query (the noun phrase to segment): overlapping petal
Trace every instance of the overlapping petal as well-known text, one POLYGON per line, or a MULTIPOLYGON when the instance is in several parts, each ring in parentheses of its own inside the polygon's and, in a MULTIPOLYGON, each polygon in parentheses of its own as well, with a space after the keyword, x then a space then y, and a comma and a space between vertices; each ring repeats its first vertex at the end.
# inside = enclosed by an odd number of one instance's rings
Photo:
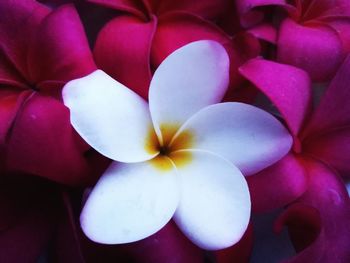
POLYGON ((183 154, 191 154, 191 162, 185 166, 178 165, 175 160, 181 182, 181 197, 179 205, 174 216, 174 220, 187 237, 200 247, 204 249, 212 250, 226 248, 238 242, 244 233, 248 225, 250 216, 250 200, 248 188, 245 180, 240 171, 229 162, 216 155, 200 151, 180 151, 173 154, 178 156, 180 160, 183 154))
POLYGON ((285 262, 295 263, 300 262, 346 262, 350 260, 350 256, 349 252, 350 248, 350 228, 348 223, 350 216, 350 203, 349 196, 343 183, 335 173, 323 164, 311 161, 307 164, 309 177, 309 186, 307 192, 283 215, 278 223, 278 228, 285 222, 290 228, 290 232, 294 240, 302 242, 296 245, 301 252, 291 259, 285 262), (311 218, 310 222, 318 231, 317 235, 312 231, 305 231, 301 220, 311 218), (294 209, 295 206, 304 206, 310 207, 307 209, 294 209), (312 207, 319 215, 307 215, 312 211, 312 207), (294 221, 293 218, 299 215, 299 221, 294 221), (305 240, 309 240, 311 243, 305 244, 305 240), (299 246, 303 244, 307 245, 305 246, 299 246))
POLYGON ((324 24, 315 22, 306 26, 300 25, 288 18, 282 22, 279 31, 278 44, 278 52, 277 57, 280 62, 293 65, 307 71, 310 75, 311 79, 318 82, 327 80, 333 76, 344 58, 342 42, 335 30, 324 24))
POLYGON ((318 107, 314 112, 305 131, 304 130, 303 136, 306 137, 309 135, 314 134, 324 133, 329 130, 333 130, 336 128, 342 128, 350 124, 350 114, 349 116, 350 108, 349 100, 350 98, 350 91, 349 87, 350 79, 350 55, 344 61, 342 65, 339 69, 336 75, 333 79, 326 92, 323 96, 318 107))
POLYGON ((133 90, 146 99, 148 96, 148 90, 151 77, 151 72, 150 55, 153 36, 156 29, 156 19, 154 16, 150 21, 146 22, 140 19, 129 16, 120 16, 107 23, 99 33, 94 48, 94 55, 98 66, 103 70, 114 78, 133 90))
POLYGON ((118 163, 114 162, 102 176, 97 184, 92 191, 82 211, 80 219, 82 228, 87 236, 93 241, 106 244, 113 244, 133 242, 149 236, 161 229, 173 216, 179 200, 179 195, 178 178, 170 161, 163 167, 166 171, 149 162, 133 164, 118 163))
POLYGON ((284 206, 291 203, 302 195, 307 190, 308 184, 307 174, 300 160, 293 154, 289 154, 275 164, 254 175, 247 177, 248 186, 251 194, 252 206, 252 211, 259 213, 273 210, 284 206))
POLYGON ((8 171, 19 171, 44 177, 57 182, 68 184, 84 184, 90 175, 87 162, 83 154, 87 150, 87 145, 79 140, 78 136, 73 129, 69 120, 69 111, 62 103, 52 98, 35 93, 31 93, 26 99, 11 126, 10 132, 6 138, 6 163, 8 171))
POLYGON ((311 106, 311 82, 309 77, 306 72, 293 66, 285 65, 261 59, 252 59, 239 68, 241 74, 250 81, 269 98, 278 109, 283 116, 290 130, 294 136, 297 136, 306 118, 310 112, 311 106))
POLYGON ((187 147, 209 151, 220 155, 229 160, 241 170, 244 175, 248 175, 253 174, 267 167, 282 158, 290 149, 292 143, 292 139, 288 132, 280 122, 268 113, 260 109, 250 105, 241 103, 228 102, 209 106, 198 112, 185 123, 174 138, 174 143, 181 138, 183 133, 188 133, 192 134, 192 143, 187 147))
POLYGON ((158 134, 161 132, 164 138, 168 130, 162 130, 164 125, 171 125, 179 128, 184 121, 203 107, 221 101, 227 89, 229 78, 228 72, 229 68, 229 60, 226 51, 218 42, 206 40, 191 43, 172 53, 157 69, 151 82, 149 97, 150 110, 155 128, 158 134))
POLYGON ((78 132, 91 146, 102 154, 114 160, 125 162, 135 162, 144 161, 153 158, 157 153, 156 149, 151 148, 150 141, 152 137, 153 130, 152 123, 147 103, 140 97, 132 91, 110 77, 102 71, 98 70, 93 73, 83 78, 71 81, 64 88, 62 94, 65 105, 70 108, 71 118, 71 122, 73 126, 78 132))

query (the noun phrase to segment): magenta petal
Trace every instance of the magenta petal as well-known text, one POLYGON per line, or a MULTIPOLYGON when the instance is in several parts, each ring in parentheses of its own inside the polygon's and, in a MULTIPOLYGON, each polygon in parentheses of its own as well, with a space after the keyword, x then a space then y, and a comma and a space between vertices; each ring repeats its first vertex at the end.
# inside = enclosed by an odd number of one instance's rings
POLYGON ((339 69, 336 75, 333 79, 327 90, 323 96, 320 103, 318 107, 315 111, 304 133, 304 137, 311 134, 320 132, 324 133, 328 130, 332 130, 336 128, 340 128, 346 126, 350 124, 350 102, 349 104, 350 96, 350 91, 349 87, 350 79, 350 56, 348 56, 341 67, 339 69))
POLYGON ((148 90, 151 77, 150 60, 150 52, 153 36, 156 25, 155 17, 150 22, 145 22, 130 16, 119 16, 106 24, 99 34, 94 49, 94 55, 97 63, 100 68, 117 80, 133 90, 144 98, 148 98, 148 90))
POLYGON ((277 38, 277 34, 276 30, 272 25, 265 23, 266 24, 261 24, 254 27, 248 30, 248 32, 255 36, 256 38, 269 42, 273 44, 276 44, 277 38))
POLYGON ((25 262, 37 262, 39 257, 43 251, 47 247, 54 229, 56 214, 55 210, 57 206, 57 201, 55 189, 45 182, 39 180, 28 176, 19 177, 12 175, 10 176, 1 176, 1 201, 0 205, 1 213, 0 227, 4 222, 2 220, 10 217, 12 220, 5 229, 0 229, 0 262, 20 263, 25 262), (7 209, 2 205, 7 203, 7 209))
POLYGON ((335 168, 342 174, 346 175, 350 175, 350 164, 349 160, 350 152, 350 125, 345 128, 336 129, 332 131, 326 133, 308 137, 303 144, 303 150, 309 153, 335 168))
POLYGON ((249 260, 253 247, 253 225, 249 224, 247 229, 241 240, 236 244, 233 246, 226 249, 220 250, 215 252, 216 260, 217 263, 233 263, 231 262, 240 263, 245 263, 249 262, 249 260))
POLYGON ((96 69, 88 43, 81 23, 78 14, 72 5, 66 5, 57 9, 48 15, 42 22, 32 40, 30 47, 28 56, 29 74, 31 79, 34 83, 38 83, 40 89, 40 81, 61 81, 65 82, 75 78, 81 77, 92 72, 96 69))
POLYGON ((213 40, 222 44, 225 48, 230 58, 230 82, 231 86, 238 81, 239 75, 237 71, 238 66, 242 64, 247 58, 245 57, 253 55, 251 53, 255 53, 256 46, 253 45, 257 42, 251 43, 246 35, 242 35, 240 39, 246 46, 238 51, 235 49, 241 44, 236 39, 232 40, 218 27, 214 24, 199 17, 186 13, 177 12, 172 14, 161 16, 154 39, 152 49, 152 65, 156 67, 170 54, 177 49, 191 42, 199 40, 213 40))
MULTIPOLYGON (((328 19, 324 22, 327 22, 328 25, 335 29, 338 33, 338 35, 342 41, 344 53, 349 54, 350 52, 350 15, 349 13, 349 17, 343 18, 332 19, 328 19)), ((349 10, 350 12, 350 8, 349 7, 349 10)), ((350 3, 349 6, 350 7, 350 3)))
POLYGON ((309 112, 311 104, 311 93, 310 80, 308 76, 304 71, 294 67, 260 59, 252 59, 239 68, 240 73, 249 80, 268 97, 277 108, 283 116, 290 130, 294 136, 297 136, 299 131, 302 127, 303 123, 309 112))
POLYGON ((293 154, 289 154, 277 163, 255 175, 247 177, 247 180, 251 195, 252 206, 252 210, 256 212, 263 212, 282 207, 294 201, 304 193, 307 187, 307 179, 304 168, 298 159, 293 154))
POLYGON ((8 79, 10 69, 5 68, 11 66, 12 76, 14 70, 16 75, 27 75, 26 52, 28 45, 28 41, 44 17, 49 13, 49 9, 43 5, 38 3, 35 1, 20 1, 11 0, 7 1, 0 1, 0 8, 1 12, 0 21, 0 68, 6 67, 0 70, 0 79, 8 79))
POLYGON ((140 241, 123 245, 113 245, 108 246, 90 242, 86 242, 84 249, 84 252, 89 262, 126 262, 149 263, 149 262, 156 263, 172 262, 191 263, 202 263, 204 259, 204 252, 191 243, 180 231, 177 227, 174 222, 171 221, 159 231, 153 235, 140 241))
POLYGON ((257 8, 271 5, 274 6, 280 6, 285 8, 288 10, 294 10, 293 6, 288 5, 285 0, 237 0, 236 2, 237 8, 240 14, 241 20, 241 24, 245 27, 250 27, 257 24, 263 20, 264 16, 263 12, 259 10, 257 10, 257 8))
MULTIPOLYGON (((312 162, 308 163, 309 185, 307 192, 297 201, 295 205, 314 208, 319 214, 320 222, 318 216, 313 213, 311 209, 296 209, 287 215, 283 217, 279 224, 284 223, 290 224, 293 227, 290 229, 293 239, 301 241, 311 240, 316 237, 314 230, 319 228, 319 233, 314 241, 296 256, 286 262, 292 263, 307 262, 350 262, 350 203, 349 196, 343 183, 336 174, 321 163, 312 162), (313 227, 311 232, 298 228, 303 222, 290 220, 288 219, 295 215, 299 212, 298 220, 306 219, 313 227)), ((295 245, 300 248, 300 244, 295 245)), ((292 205, 289 209, 293 209, 292 205)))
POLYGON ((140 17, 141 18, 145 17, 145 14, 146 10, 142 0, 87 0, 88 2, 98 4, 105 7, 114 9, 120 11, 128 12, 129 13, 140 17))
POLYGON ((54 99, 33 93, 27 100, 17 117, 12 129, 7 146, 7 166, 10 171, 20 171, 37 175, 42 176, 55 181, 67 184, 83 184, 89 175, 87 168, 87 164, 83 156, 86 146, 81 143, 80 139, 75 133, 70 123, 68 109, 62 104, 54 99))
POLYGON ((307 26, 302 26, 289 19, 285 19, 280 27, 277 47, 278 49, 278 61, 298 67, 302 68, 310 74, 312 80, 317 81, 325 81, 330 79, 336 71, 344 57, 342 43, 335 30, 322 24, 310 24, 307 26))
POLYGON ((202 1, 194 0, 179 0, 175 1, 171 0, 150 0, 154 6, 157 6, 157 11, 162 14, 167 13, 165 12, 182 11, 187 12, 208 19, 215 19, 225 11, 228 5, 228 1, 222 0, 213 1, 211 0, 200 0, 202 1))

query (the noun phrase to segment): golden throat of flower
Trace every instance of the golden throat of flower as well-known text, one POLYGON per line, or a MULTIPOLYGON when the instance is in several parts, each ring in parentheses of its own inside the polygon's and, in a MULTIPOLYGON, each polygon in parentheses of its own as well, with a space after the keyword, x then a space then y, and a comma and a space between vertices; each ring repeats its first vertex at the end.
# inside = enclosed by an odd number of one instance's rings
POLYGON ((192 131, 186 130, 182 131, 173 141, 173 138, 181 125, 169 124, 161 124, 160 129, 162 136, 162 144, 155 132, 153 127, 150 127, 146 138, 145 145, 145 149, 148 153, 153 154, 160 152, 157 156, 150 161, 153 166, 159 170, 164 171, 168 171, 174 168, 172 162, 176 165, 177 169, 187 165, 192 159, 192 154, 187 151, 180 151, 186 149, 191 149, 193 145, 194 139, 194 135, 192 131))

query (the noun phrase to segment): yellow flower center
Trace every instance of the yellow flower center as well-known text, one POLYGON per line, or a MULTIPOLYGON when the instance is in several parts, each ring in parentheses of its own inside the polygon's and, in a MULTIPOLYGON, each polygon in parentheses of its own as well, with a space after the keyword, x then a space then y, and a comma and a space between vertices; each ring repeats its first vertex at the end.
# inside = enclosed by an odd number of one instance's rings
POLYGON ((192 156, 190 152, 181 150, 187 149, 191 149, 194 141, 194 135, 190 130, 185 130, 178 134, 174 137, 179 128, 179 125, 169 124, 161 124, 160 129, 162 136, 161 140, 159 139, 154 130, 152 126, 149 129, 148 135, 146 139, 145 146, 146 151, 151 154, 160 153, 149 162, 159 170, 166 171, 173 169, 172 161, 178 168, 185 166, 192 160, 192 156))

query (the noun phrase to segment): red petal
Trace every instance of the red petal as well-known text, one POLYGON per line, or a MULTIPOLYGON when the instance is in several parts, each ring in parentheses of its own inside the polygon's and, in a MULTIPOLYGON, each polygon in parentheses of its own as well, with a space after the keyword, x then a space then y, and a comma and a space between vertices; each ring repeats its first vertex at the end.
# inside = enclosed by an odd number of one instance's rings
POLYGON ((145 22, 133 17, 127 16, 119 16, 108 23, 100 32, 95 44, 94 53, 98 66, 107 73, 145 98, 148 98, 148 90, 151 77, 150 62, 150 51, 156 24, 156 20, 154 19, 148 22, 145 22))
POLYGON ((55 10, 46 17, 40 25, 37 31, 33 36, 28 55, 28 61, 30 77, 33 83, 37 83, 39 89, 43 81, 60 81, 65 82, 75 78, 81 77, 90 73, 96 69, 83 27, 76 11, 72 5, 65 5, 55 10))
POLYGON ((327 81, 334 75, 344 57, 342 43, 335 30, 323 24, 308 24, 308 26, 302 26, 289 19, 285 19, 280 28, 277 48, 278 50, 278 61, 298 67, 302 68, 310 74, 312 80, 319 82, 320 81, 327 81))
POLYGON ((307 74, 303 71, 294 67, 260 59, 253 59, 244 64, 239 70, 241 74, 249 80, 268 97, 279 110, 293 135, 297 136, 302 125, 309 112, 311 104, 311 97, 310 80, 307 74))
POLYGON ((303 150, 308 153, 312 154, 312 156, 316 157, 326 163, 337 169, 340 173, 345 175, 349 175, 350 169, 350 164, 349 160, 350 152, 350 126, 342 128, 331 131, 324 134, 319 134, 308 138, 304 141, 303 150))
POLYGON ((82 153, 86 150, 86 145, 81 145, 81 140, 75 133, 70 123, 68 109, 62 104, 54 99, 33 93, 26 101, 15 121, 7 146, 7 163, 9 171, 20 171, 37 175, 59 182, 69 184, 83 184, 89 175, 87 168, 87 164, 82 153))
POLYGON ((307 179, 304 168, 298 159, 293 154, 289 154, 277 163, 257 174, 246 178, 247 180, 251 195, 252 209, 255 212, 264 212, 283 207, 284 206, 294 201, 304 193, 307 187, 307 179))
POLYGON ((128 12, 129 13, 137 16, 140 18, 145 18, 145 15, 147 12, 146 8, 143 2, 144 1, 136 0, 87 0, 88 2, 98 4, 105 7, 114 9, 120 11, 128 12))
POLYGON ((311 135, 314 133, 324 133, 328 130, 332 130, 346 126, 350 124, 350 91, 349 87, 350 79, 350 55, 344 62, 333 79, 330 85, 325 93, 322 98, 318 107, 315 111, 304 133, 304 137, 311 135))
POLYGON ((214 19, 224 12, 228 6, 228 1, 222 0, 215 1, 209 0, 204 0, 200 1, 194 0, 179 0, 175 1, 169 0, 149 0, 153 6, 157 7, 157 12, 160 14, 164 14, 168 12, 178 11, 182 11, 190 13, 208 19, 214 19))
POLYGON ((0 230, 0 262, 20 263, 25 262, 37 262, 40 256, 49 243, 54 227, 56 215, 57 198, 55 189, 46 183, 26 176, 24 177, 10 176, 6 177, 2 176, 1 181, 1 200, 0 211, 1 215, 0 226, 5 222, 2 220, 11 218, 12 220, 8 222, 8 228, 0 230), (7 205, 7 209, 3 204, 7 205))
POLYGON ((240 263, 244 263, 249 262, 249 260, 253 247, 253 228, 251 224, 249 224, 247 229, 241 240, 238 243, 231 247, 226 249, 215 252, 216 256, 216 262, 219 263, 233 263, 231 262, 240 263))
POLYGON ((152 48, 152 65, 156 67, 170 54, 177 49, 191 42, 205 39, 218 41, 220 43, 225 47, 230 59, 230 83, 233 88, 241 79, 237 71, 238 67, 248 59, 247 57, 256 56, 260 47, 256 46, 257 42, 252 40, 252 36, 247 34, 242 34, 238 40, 235 37, 233 40, 214 24, 192 14, 176 12, 162 17, 160 18, 156 34, 155 35, 152 48))
POLYGON ((291 206, 277 224, 280 225, 285 223, 291 226, 290 231, 294 240, 298 240, 305 243, 305 240, 313 241, 308 247, 302 247, 301 244, 295 244, 300 248, 305 248, 299 254, 286 262, 292 263, 313 262, 350 262, 350 227, 349 223, 350 217, 350 203, 349 196, 343 183, 335 173, 322 164, 310 161, 307 166, 309 177, 309 186, 307 192, 298 200, 294 206, 304 207, 304 209, 296 209, 291 206), (311 231, 300 231, 299 225, 305 227, 304 223, 312 225, 311 231), (319 232, 315 240, 315 230, 319 229, 319 232), (319 217, 315 214, 315 210, 319 213, 319 217), (299 221, 304 218, 306 222, 299 221), (293 217, 298 219, 298 221, 293 220, 293 217), (311 207, 311 209, 305 209, 306 207, 311 207))
POLYGON ((202 251, 194 245, 181 233, 173 222, 170 222, 162 229, 155 234, 143 240, 129 244, 109 246, 90 243, 86 243, 85 252, 90 260, 89 262, 109 262, 113 261, 118 262, 131 262, 146 263, 150 262, 155 263, 173 262, 190 263, 202 263, 204 259, 202 251), (95 252, 91 254, 92 250, 95 252))
POLYGON ((27 76, 28 71, 26 53, 28 45, 28 41, 31 37, 44 17, 49 13, 49 9, 35 1, 21 1, 9 0, 9 1, 0 1, 0 11, 1 9, 0 23, 0 79, 3 84, 12 80, 23 81, 23 76, 27 76))
POLYGON ((295 11, 295 8, 293 6, 286 4, 286 0, 237 0, 236 2, 237 8, 240 14, 241 24, 245 27, 250 27, 256 25, 262 21, 264 17, 264 13, 260 10, 256 9, 261 7, 270 6, 280 6, 286 9, 291 11, 295 11))

